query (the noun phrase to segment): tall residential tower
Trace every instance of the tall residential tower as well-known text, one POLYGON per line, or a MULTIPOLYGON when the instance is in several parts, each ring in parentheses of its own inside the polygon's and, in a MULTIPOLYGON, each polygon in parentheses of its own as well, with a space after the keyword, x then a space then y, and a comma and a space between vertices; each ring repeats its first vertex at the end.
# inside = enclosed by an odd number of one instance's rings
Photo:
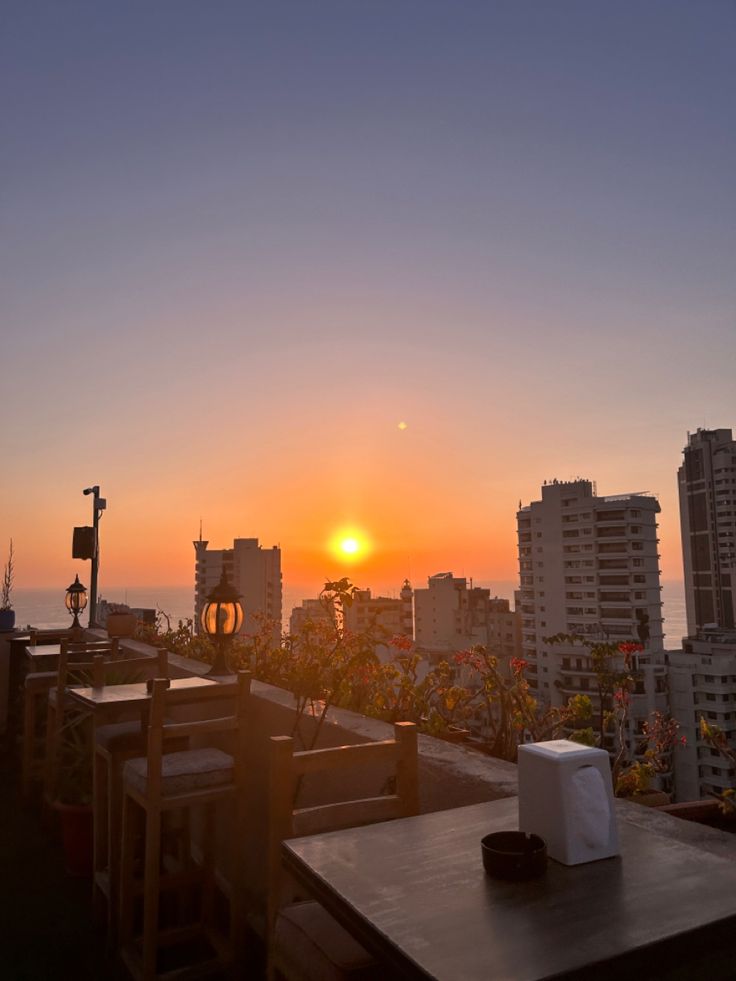
POLYGON ((699 430, 689 435, 678 475, 688 634, 682 641, 682 651, 668 651, 671 712, 678 721, 687 742, 675 752, 675 783, 678 800, 692 800, 736 787, 736 772, 729 761, 702 738, 699 725, 701 717, 724 732, 733 746, 736 712, 736 448, 731 429, 699 430))
POLYGON ((664 664, 657 526, 658 503, 655 497, 640 493, 600 497, 590 480, 579 479, 568 482, 552 481, 542 487, 542 499, 520 509, 517 513, 523 657, 528 661, 527 675, 534 694, 546 705, 564 705, 571 695, 586 694, 595 702, 597 695, 596 674, 586 648, 579 644, 549 644, 543 639, 560 633, 580 635, 593 641, 642 643, 644 650, 636 658, 642 680, 632 698, 629 739, 633 743, 642 723, 653 710, 667 711, 666 672, 664 664))
POLYGON ((736 446, 731 429, 699 430, 694 434, 688 434, 688 443, 684 450, 684 461, 678 472, 678 476, 688 632, 691 638, 708 625, 730 630, 736 626, 736 446))

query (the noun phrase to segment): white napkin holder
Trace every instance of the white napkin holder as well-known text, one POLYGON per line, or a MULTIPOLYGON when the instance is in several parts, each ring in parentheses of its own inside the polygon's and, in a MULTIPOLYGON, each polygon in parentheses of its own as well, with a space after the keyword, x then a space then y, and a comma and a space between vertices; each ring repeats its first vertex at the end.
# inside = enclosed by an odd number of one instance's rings
POLYGON ((547 842, 548 856, 565 865, 574 865, 619 855, 618 839, 609 755, 604 751, 567 740, 553 740, 519 746, 518 752, 519 830, 537 834, 547 842))

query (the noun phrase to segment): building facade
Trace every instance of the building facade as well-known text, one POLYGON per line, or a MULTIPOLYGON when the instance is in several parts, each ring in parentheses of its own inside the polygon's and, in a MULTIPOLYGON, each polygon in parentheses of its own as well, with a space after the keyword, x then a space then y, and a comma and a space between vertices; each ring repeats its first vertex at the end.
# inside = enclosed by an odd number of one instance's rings
POLYGON ((299 632, 307 621, 314 623, 321 621, 332 621, 332 615, 331 609, 326 608, 320 600, 316 598, 303 599, 300 606, 292 608, 289 621, 289 633, 293 635, 299 632))
POLYGON ((414 590, 414 637, 417 647, 434 661, 476 645, 489 646, 499 657, 509 659, 520 655, 520 620, 517 612, 512 610, 508 600, 490 596, 490 589, 469 585, 467 579, 446 572, 429 576, 427 587, 414 590))
POLYGON ((680 724, 680 732, 685 738, 685 744, 677 747, 674 756, 675 789, 677 801, 696 800, 736 786, 736 772, 727 760, 700 737, 700 717, 723 730, 732 746, 736 736, 736 631, 723 631, 711 628, 699 631, 696 637, 684 639, 682 650, 667 652, 671 714, 680 724))
POLYGON ((731 429, 700 430, 689 435, 678 477, 688 631, 689 637, 695 637, 700 630, 715 626, 727 630, 736 629, 736 446, 731 429))
POLYGON ((260 546, 257 538, 235 539, 231 549, 209 549, 209 542, 201 539, 193 542, 195 550, 195 631, 201 632, 200 616, 209 592, 219 582, 222 571, 226 571, 229 581, 240 591, 244 614, 244 618, 240 633, 245 634, 256 632, 261 627, 253 614, 258 614, 274 621, 274 643, 280 642, 282 611, 282 591, 281 550, 276 546, 265 548, 260 546))
POLYGON ((700 718, 723 730, 732 746, 736 740, 736 610, 734 606, 736 575, 736 446, 731 429, 701 430, 689 435, 678 477, 688 636, 682 640, 682 650, 668 652, 671 711, 687 741, 675 751, 675 784, 678 801, 698 799, 736 786, 736 774, 727 760, 700 737, 700 718))
POLYGON ((645 648, 636 658, 641 680, 631 701, 629 744, 632 748, 650 712, 667 710, 666 671, 664 660, 657 527, 658 502, 655 497, 640 493, 599 497, 592 481, 582 479, 571 481, 553 481, 542 486, 542 498, 519 510, 517 516, 523 658, 528 662, 527 674, 533 694, 545 705, 564 705, 573 694, 588 694, 598 712, 597 678, 586 648, 579 644, 549 644, 544 640, 558 634, 573 634, 604 643, 636 642, 645 648))

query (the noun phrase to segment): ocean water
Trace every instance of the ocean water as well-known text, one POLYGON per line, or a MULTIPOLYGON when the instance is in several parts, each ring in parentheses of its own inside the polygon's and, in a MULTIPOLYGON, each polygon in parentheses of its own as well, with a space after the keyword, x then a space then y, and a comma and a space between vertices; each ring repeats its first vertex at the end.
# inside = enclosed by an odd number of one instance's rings
MULTIPOLYGON (((130 606, 159 609, 170 616, 174 626, 179 619, 185 620, 193 616, 194 588, 188 587, 147 587, 112 590, 102 595, 110 602, 127 602, 130 606)), ((64 606, 64 591, 48 589, 15 589, 13 595, 17 626, 23 627, 29 624, 42 628, 68 627, 71 619, 64 606)), ((662 588, 665 637, 665 646, 670 649, 679 649, 681 638, 687 633, 686 620, 684 586, 680 581, 663 581, 662 588)), ((475 581, 475 585, 491 589, 493 595, 512 598, 516 583, 509 581, 475 581)), ((293 606, 299 605, 304 596, 303 591, 284 587, 283 606, 285 626, 293 606)))

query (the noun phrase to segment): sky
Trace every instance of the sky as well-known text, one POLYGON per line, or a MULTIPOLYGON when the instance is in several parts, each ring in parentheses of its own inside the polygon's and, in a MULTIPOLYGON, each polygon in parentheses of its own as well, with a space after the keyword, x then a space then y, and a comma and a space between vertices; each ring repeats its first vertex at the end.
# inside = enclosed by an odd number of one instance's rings
POLYGON ((243 536, 282 546, 285 585, 311 590, 338 574, 384 590, 446 569, 482 580, 516 578, 516 507, 539 497, 542 480, 589 476, 603 495, 648 490, 661 500, 662 575, 681 577, 676 475, 688 430, 736 426, 736 130, 734 126, 736 7, 726 0, 554 0, 212 1, 6 0, 0 12, 0 307, 4 417, 0 432, 0 555, 14 538, 18 586, 62 586, 90 566, 71 559, 71 528, 91 521, 90 499, 80 492, 96 482, 109 503, 101 527, 101 587, 192 583, 198 523, 215 549, 243 536), (353 556, 336 554, 331 544, 348 534, 366 545, 353 556))

